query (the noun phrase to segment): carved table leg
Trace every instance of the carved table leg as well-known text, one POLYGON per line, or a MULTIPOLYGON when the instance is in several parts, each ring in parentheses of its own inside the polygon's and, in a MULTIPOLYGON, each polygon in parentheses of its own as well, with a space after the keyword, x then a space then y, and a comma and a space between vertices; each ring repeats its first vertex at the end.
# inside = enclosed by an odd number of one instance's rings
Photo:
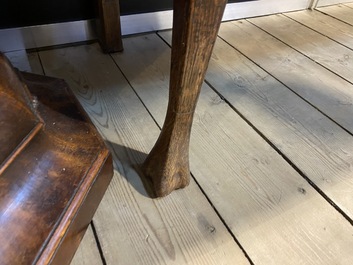
POLYGON ((172 57, 169 102, 165 121, 160 135, 154 147, 149 155, 143 165, 143 170, 145 175, 152 180, 156 196, 164 196, 176 189, 186 187, 190 181, 189 160, 189 144, 191 128, 193 116, 197 101, 212 51, 227 0, 174 0, 174 7, 173 35, 172 48, 172 57))

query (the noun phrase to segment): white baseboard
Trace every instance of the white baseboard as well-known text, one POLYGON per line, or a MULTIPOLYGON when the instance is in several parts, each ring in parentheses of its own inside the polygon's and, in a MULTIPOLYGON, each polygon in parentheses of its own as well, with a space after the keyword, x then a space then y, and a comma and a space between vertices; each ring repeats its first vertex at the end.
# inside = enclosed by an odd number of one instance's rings
POLYGON ((96 38, 93 28, 93 21, 87 20, 83 21, 79 21, 44 25, 33 26, 27 27, 6 29, 0 30, 0 51, 5 52, 27 49, 37 48, 49 46, 58 45, 77 42, 91 40, 96 38))

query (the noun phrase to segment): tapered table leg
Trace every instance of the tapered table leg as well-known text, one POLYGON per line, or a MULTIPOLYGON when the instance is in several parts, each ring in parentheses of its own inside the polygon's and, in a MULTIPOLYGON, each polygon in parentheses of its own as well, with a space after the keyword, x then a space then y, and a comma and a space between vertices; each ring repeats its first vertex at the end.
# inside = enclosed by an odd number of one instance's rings
POLYGON ((174 0, 174 11, 171 70, 169 102, 165 121, 160 135, 155 145, 142 166, 145 175, 152 180, 155 192, 158 197, 167 195, 175 189, 182 188, 188 185, 190 180, 189 161, 189 147, 190 135, 194 112, 205 74, 216 38, 227 0, 174 0))
POLYGON ((98 0, 99 17, 98 24, 99 24, 98 29, 98 34, 99 40, 101 47, 104 52, 115 52, 122 51, 123 49, 121 30, 119 0, 98 0))

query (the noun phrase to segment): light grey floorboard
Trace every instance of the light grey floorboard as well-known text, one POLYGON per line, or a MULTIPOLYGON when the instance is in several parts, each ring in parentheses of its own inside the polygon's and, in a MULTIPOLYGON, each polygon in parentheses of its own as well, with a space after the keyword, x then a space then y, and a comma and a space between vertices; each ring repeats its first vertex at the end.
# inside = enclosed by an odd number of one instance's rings
MULTIPOLYGON (((243 59, 239 53, 223 43, 223 49, 215 52, 206 79, 224 96, 288 158, 294 164, 352 219, 353 215, 353 195, 352 191, 353 185, 353 140, 352 136, 299 98, 286 87, 274 79, 267 73, 261 70, 252 63, 247 62, 240 64, 243 59)), ((237 38, 242 34, 253 35, 252 43, 264 43, 262 34, 260 30, 246 21, 223 24, 219 35, 250 58, 263 56, 264 60, 272 55, 265 52, 265 50, 255 49, 256 52, 248 52, 249 39, 237 38)), ((282 59, 278 64, 273 65, 274 69, 282 69, 282 59)), ((297 81, 301 82, 300 75, 297 75, 297 81)), ((322 93, 327 93, 323 89, 322 93)))
POLYGON ((353 11, 351 7, 352 5, 351 3, 350 6, 347 6, 347 4, 344 5, 334 5, 325 7, 321 7, 316 10, 320 10, 319 11, 336 18, 348 24, 353 25, 353 15, 352 13, 353 11))
MULTIPOLYGON (((327 202, 288 164, 210 88, 204 85, 196 112, 191 143, 191 171, 213 204, 255 264, 315 264, 348 263, 350 256, 347 245, 351 245, 353 241, 348 235, 353 231, 351 225, 327 202), (335 237, 323 239, 324 227, 330 227, 346 239, 340 242, 335 237), (328 251, 346 249, 343 259, 328 251), (334 248, 326 248, 333 242, 337 244, 334 248)), ((115 54, 112 56, 160 126, 163 121, 168 93, 169 60, 170 50, 163 41, 152 35, 124 39, 125 51, 121 54, 115 54)), ((257 110, 256 105, 252 104, 248 108, 257 110)), ((228 73, 218 72, 221 78, 228 73)))
POLYGON ((284 15, 293 19, 316 31, 345 46, 353 50, 353 26, 336 19, 320 12, 314 11, 304 10, 306 11, 293 12, 284 14, 284 15))
POLYGON ((46 73, 50 75, 65 78, 87 112, 113 152, 115 172, 112 182, 98 209, 94 219, 95 226, 107 264, 248 264, 246 258, 197 185, 193 180, 187 189, 176 191, 164 199, 152 199, 147 193, 138 174, 139 166, 158 137, 159 129, 134 92, 122 75, 110 56, 102 54, 97 44, 84 46, 73 47, 39 53, 46 73))
MULTIPOLYGON (((305 26, 281 14, 272 16, 247 19, 252 23, 284 42, 289 46, 302 53, 319 64, 345 79, 353 85, 353 50, 352 50, 305 26)), ((352 18, 353 16, 353 9, 352 11, 352 18)))

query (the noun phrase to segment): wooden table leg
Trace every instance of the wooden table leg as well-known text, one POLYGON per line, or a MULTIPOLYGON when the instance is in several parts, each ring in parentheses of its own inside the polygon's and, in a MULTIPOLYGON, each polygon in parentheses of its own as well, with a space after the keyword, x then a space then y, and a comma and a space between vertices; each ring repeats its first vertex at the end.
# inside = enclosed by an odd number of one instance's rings
POLYGON ((172 57, 169 102, 165 121, 160 135, 155 145, 143 165, 143 170, 145 175, 152 180, 155 192, 158 197, 167 195, 175 189, 182 188, 188 185, 190 180, 189 161, 189 147, 190 135, 194 111, 207 68, 227 0, 174 0, 174 6, 173 36, 172 45, 172 57))
POLYGON ((117 52, 123 50, 122 38, 121 34, 120 13, 119 0, 98 0, 99 15, 98 28, 98 32, 99 40, 101 47, 104 52, 117 52))

